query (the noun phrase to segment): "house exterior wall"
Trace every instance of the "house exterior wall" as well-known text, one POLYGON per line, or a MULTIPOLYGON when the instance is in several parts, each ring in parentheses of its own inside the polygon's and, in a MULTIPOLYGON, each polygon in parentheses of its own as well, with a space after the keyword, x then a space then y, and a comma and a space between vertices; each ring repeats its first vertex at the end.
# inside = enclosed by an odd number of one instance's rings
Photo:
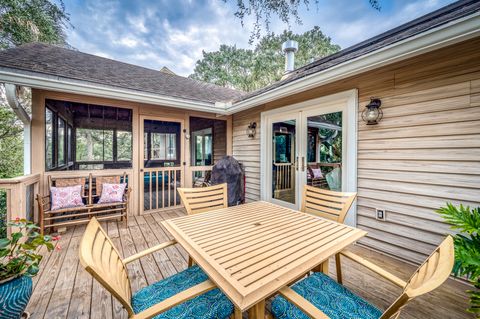
POLYGON ((422 55, 399 63, 314 89, 235 114, 233 118, 233 155, 245 164, 247 175, 247 201, 260 199, 260 113, 264 111, 347 90, 357 88, 359 93, 359 111, 361 112, 372 96, 381 98, 384 115, 383 120, 376 126, 366 126, 359 115, 358 132, 358 179, 357 226, 370 232, 362 244, 412 262, 421 262, 450 230, 435 210, 447 203, 480 206, 480 63, 480 37, 456 45, 422 55), (254 139, 249 139, 244 131, 250 122, 257 122, 257 134, 254 139), (375 208, 387 209, 386 221, 375 220, 375 208))
MULTIPOLYGON (((189 116, 210 118, 227 121, 226 144, 226 151, 228 155, 232 155, 232 137, 230 133, 232 122, 231 116, 218 116, 212 113, 198 112, 153 105, 137 103, 127 101, 108 99, 74 94, 32 89, 32 174, 41 173, 40 193, 44 194, 48 193, 47 180, 49 175, 60 177, 71 176, 87 176, 90 172, 95 176, 127 173, 132 189, 129 214, 134 215, 140 214, 140 179, 140 165, 143 160, 143 151, 141 143, 140 121, 144 117, 157 117, 163 120, 183 120, 185 130, 189 133, 189 116), (132 168, 126 169, 54 171, 45 172, 45 99, 50 99, 74 102, 118 107, 132 109, 133 116, 132 121, 132 168)), ((184 144, 184 159, 185 163, 184 176, 184 187, 190 187, 192 183, 192 168, 190 164, 190 146, 188 140, 184 144)), ((182 139, 185 136, 182 131, 182 139)))

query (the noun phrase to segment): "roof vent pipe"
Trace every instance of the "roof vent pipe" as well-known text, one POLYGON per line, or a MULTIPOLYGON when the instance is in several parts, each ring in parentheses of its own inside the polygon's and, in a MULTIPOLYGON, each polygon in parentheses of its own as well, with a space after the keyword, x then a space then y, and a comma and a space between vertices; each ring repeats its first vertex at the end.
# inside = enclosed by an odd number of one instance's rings
POLYGON ((285 73, 288 73, 294 70, 294 56, 296 51, 297 53, 298 49, 298 42, 293 40, 286 40, 282 45, 282 50, 285 54, 285 73))

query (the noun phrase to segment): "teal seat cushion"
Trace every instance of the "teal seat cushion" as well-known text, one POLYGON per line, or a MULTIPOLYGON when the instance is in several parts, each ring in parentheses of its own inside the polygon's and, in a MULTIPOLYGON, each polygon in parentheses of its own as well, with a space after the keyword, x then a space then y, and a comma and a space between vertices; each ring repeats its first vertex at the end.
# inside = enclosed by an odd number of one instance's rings
MULTIPOLYGON (((291 287, 296 292, 314 305, 332 319, 378 319, 382 314, 382 312, 329 277, 322 273, 314 273, 291 287)), ((298 308, 281 296, 277 296, 272 302, 271 306, 272 312, 277 319, 310 319, 307 315, 298 308)))
MULTIPOLYGON (((158 303, 183 291, 207 280, 208 276, 197 266, 193 266, 183 271, 140 290, 132 296, 132 305, 133 309, 136 314, 158 303)), ((174 307, 169 310, 154 317, 156 319, 192 319, 196 318, 200 319, 226 319, 233 313, 234 307, 227 297, 218 289, 214 289, 174 307)))

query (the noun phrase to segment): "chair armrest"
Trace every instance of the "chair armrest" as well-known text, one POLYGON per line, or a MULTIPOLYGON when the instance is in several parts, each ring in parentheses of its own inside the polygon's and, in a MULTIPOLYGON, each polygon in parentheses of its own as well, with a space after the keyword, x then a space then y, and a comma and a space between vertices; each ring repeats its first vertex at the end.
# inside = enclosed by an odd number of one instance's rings
POLYGON ((351 252, 345 251, 341 251, 340 254, 360 264, 374 272, 393 283, 400 287, 404 288, 407 284, 406 282, 394 275, 388 272, 374 264, 359 256, 351 252))
POLYGON ((123 258, 123 263, 127 264, 142 257, 146 256, 154 252, 165 248, 175 244, 178 243, 174 240, 172 240, 147 249, 143 251, 136 254, 130 256, 124 259, 123 258))
POLYGON ((311 318, 316 319, 329 319, 329 317, 319 309, 311 303, 289 287, 286 286, 279 290, 279 293, 289 301, 301 310, 311 318))
POLYGON ((149 308, 133 316, 132 319, 147 319, 152 318, 159 314, 168 310, 176 306, 177 305, 196 297, 217 287, 211 280, 207 280, 199 284, 181 292, 149 308))

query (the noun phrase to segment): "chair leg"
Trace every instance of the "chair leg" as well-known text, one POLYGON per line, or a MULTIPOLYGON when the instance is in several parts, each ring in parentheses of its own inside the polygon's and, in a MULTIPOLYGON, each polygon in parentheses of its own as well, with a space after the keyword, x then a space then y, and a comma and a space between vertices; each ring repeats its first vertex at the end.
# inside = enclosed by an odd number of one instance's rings
POLYGON ((235 307, 234 312, 234 314, 230 317, 233 319, 242 319, 242 313, 239 308, 235 307))
POLYGON ((337 282, 341 284, 343 283, 342 275, 341 262, 340 254, 338 252, 335 256, 336 271, 337 277, 337 282))
POLYGON ((189 255, 188 260, 188 267, 192 267, 194 265, 194 261, 193 260, 189 255))

